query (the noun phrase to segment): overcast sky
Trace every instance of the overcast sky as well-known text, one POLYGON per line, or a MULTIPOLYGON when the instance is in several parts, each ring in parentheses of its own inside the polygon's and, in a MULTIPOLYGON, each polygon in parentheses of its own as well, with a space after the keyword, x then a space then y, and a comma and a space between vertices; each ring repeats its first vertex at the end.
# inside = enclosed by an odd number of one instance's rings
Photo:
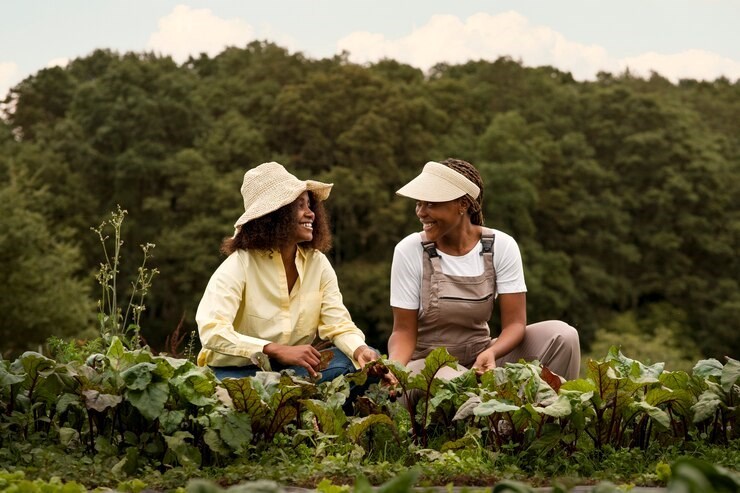
POLYGON ((457 63, 472 59, 494 60, 504 54, 520 60, 527 66, 552 65, 572 73, 579 80, 592 79, 598 71, 622 72, 627 66, 634 74, 647 75, 653 70, 674 81, 681 78, 714 79, 721 76, 740 80, 740 0, 311 0, 215 0, 211 1, 129 0, 1 0, 0 5, 0 100, 11 86, 46 66, 61 65, 101 47, 120 51, 150 51, 170 55, 181 63, 190 54, 205 52, 213 56, 229 45, 242 46, 255 39, 266 39, 314 58, 329 57, 345 49, 353 62, 366 63, 389 57, 425 69, 440 61, 457 63))

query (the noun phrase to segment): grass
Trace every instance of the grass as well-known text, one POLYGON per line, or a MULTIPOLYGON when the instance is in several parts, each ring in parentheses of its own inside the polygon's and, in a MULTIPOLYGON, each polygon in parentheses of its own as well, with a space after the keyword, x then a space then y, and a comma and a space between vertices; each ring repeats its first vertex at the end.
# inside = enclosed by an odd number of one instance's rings
POLYGON ((195 468, 175 467, 162 471, 153 464, 143 464, 128 473, 118 469, 113 458, 70 454, 60 447, 39 445, 23 452, 26 457, 17 465, 10 465, 6 460, 0 461, 0 468, 12 472, 23 471, 26 478, 50 481, 57 477, 66 483, 74 481, 88 488, 106 487, 129 491, 133 484, 145 485, 146 489, 171 491, 184 487, 193 479, 206 479, 222 487, 258 480, 272 480, 282 485, 314 488, 326 479, 334 485, 353 485, 357 477, 364 477, 376 485, 387 482, 413 467, 419 472, 417 486, 449 485, 462 486, 491 486, 503 480, 515 480, 534 486, 595 484, 604 481, 622 485, 665 486, 667 466, 682 457, 691 457, 736 471, 740 462, 740 440, 731 441, 727 446, 706 445, 688 441, 680 447, 652 445, 648 450, 607 448, 603 451, 580 451, 570 457, 555 453, 544 454, 495 452, 480 448, 470 448, 460 451, 443 453, 427 449, 405 450, 392 454, 380 447, 366 457, 360 449, 332 448, 330 443, 314 448, 301 443, 292 447, 286 436, 278 436, 273 444, 255 448, 249 456, 222 467, 195 468), (382 460, 383 456, 393 455, 393 460, 382 460))

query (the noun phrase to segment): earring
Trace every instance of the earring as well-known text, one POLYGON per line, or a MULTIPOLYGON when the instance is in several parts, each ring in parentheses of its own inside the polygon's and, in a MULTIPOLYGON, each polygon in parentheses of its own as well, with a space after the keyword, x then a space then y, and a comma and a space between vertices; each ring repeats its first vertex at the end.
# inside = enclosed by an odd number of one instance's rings
POLYGON ((461 216, 464 215, 464 210, 461 210, 460 213, 461 216))

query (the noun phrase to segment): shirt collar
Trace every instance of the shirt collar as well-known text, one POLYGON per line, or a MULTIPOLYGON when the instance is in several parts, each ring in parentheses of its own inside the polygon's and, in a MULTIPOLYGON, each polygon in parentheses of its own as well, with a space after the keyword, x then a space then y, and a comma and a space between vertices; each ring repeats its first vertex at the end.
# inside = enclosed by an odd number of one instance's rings
MULTIPOLYGON (((272 258, 275 256, 280 257, 280 250, 276 248, 271 249, 256 249, 251 251, 256 253, 262 257, 268 257, 272 258)), ((306 261, 310 247, 306 247, 298 245, 297 249, 296 258, 303 263, 306 261)))
POLYGON ((307 251, 308 249, 303 246, 299 245, 298 244, 297 253, 297 257, 300 257, 304 262, 307 257, 307 251))

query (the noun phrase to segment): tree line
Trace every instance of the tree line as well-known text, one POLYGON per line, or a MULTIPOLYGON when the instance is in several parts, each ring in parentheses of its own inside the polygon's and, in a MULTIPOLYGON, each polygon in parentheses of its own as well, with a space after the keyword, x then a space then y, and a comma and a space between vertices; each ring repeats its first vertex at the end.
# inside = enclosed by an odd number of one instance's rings
POLYGON ((214 57, 202 55, 179 65, 163 55, 98 50, 67 65, 41 70, 12 88, 6 99, 0 129, 0 296, 2 349, 6 355, 43 342, 48 335, 79 336, 94 326, 95 270, 103 255, 98 237, 90 231, 119 205, 129 212, 124 228, 122 277, 135 275, 140 244, 155 243, 151 265, 159 269, 142 321, 144 338, 155 348, 163 348, 165 337, 181 323, 183 331, 195 330, 194 312, 210 275, 223 258, 217 250, 243 208, 239 190, 244 171, 260 163, 276 159, 300 177, 336 183, 327 205, 331 218, 335 244, 330 254, 348 308, 373 345, 383 350, 392 324, 389 302, 389 273, 394 243, 420 227, 411 201, 395 196, 395 191, 428 161, 457 156, 478 166, 485 180, 484 209, 487 225, 512 234, 520 244, 528 282, 528 320, 564 319, 578 328, 586 347, 603 331, 627 330, 673 338, 709 357, 740 354, 740 247, 740 83, 727 80, 670 82, 656 73, 648 78, 600 73, 595 81, 577 82, 570 74, 548 66, 531 68, 509 58, 433 67, 428 73, 389 59, 365 66, 348 62, 346 54, 315 60, 270 43, 256 41, 242 48, 231 47, 214 57))

